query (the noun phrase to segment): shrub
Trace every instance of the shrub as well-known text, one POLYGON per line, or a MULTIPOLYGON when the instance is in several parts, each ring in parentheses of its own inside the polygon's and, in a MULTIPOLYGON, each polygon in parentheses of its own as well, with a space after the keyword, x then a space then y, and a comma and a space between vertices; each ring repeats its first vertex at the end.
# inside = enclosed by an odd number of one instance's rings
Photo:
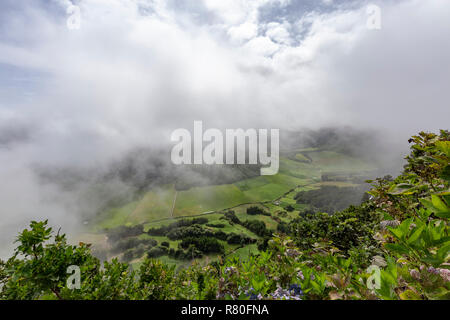
POLYGON ((359 207, 351 207, 344 211, 336 213, 331 216, 325 213, 318 213, 314 215, 308 215, 303 218, 294 220, 290 223, 290 229, 285 231, 294 230, 294 235, 298 246, 305 249, 310 248, 312 244, 322 239, 326 239, 332 241, 333 245, 337 247, 345 252, 354 246, 358 246, 363 244, 367 246, 378 246, 374 238, 373 240, 373 232, 376 228, 380 220, 380 216, 371 213, 375 206, 367 204, 359 207))
POLYGON ((264 211, 264 210, 259 207, 255 206, 252 206, 247 208, 246 213, 249 215, 265 215, 267 216, 271 214, 264 211))
POLYGON ((235 212, 230 210, 230 211, 225 212, 224 215, 225 219, 227 219, 230 223, 237 224, 241 224, 241 222, 237 216, 236 216, 235 212))
POLYGON ((243 226, 257 235, 262 237, 267 236, 268 236, 271 234, 270 230, 267 229, 265 224, 263 221, 255 220, 247 220, 242 224, 243 226))
POLYGON ((229 233, 226 240, 228 244, 237 244, 241 245, 253 243, 254 241, 254 240, 244 235, 234 234, 236 233, 229 233))
POLYGON ((224 253, 224 246, 216 239, 203 236, 201 237, 189 237, 185 238, 181 241, 180 246, 181 248, 185 249, 189 248, 192 244, 195 248, 204 253, 224 253))
POLYGON ((164 255, 168 253, 168 249, 166 247, 162 247, 160 246, 158 247, 154 247, 148 251, 147 256, 150 258, 156 258, 164 255))
POLYGON ((220 230, 216 231, 205 228, 199 225, 192 225, 187 227, 181 227, 173 229, 167 233, 167 237, 171 240, 179 240, 183 239, 187 237, 209 237, 216 238, 221 240, 225 240, 227 236, 224 232, 220 230))
POLYGON ((332 213, 343 210, 351 205, 357 205, 361 204, 363 196, 367 188, 365 185, 358 187, 348 187, 326 186, 322 186, 320 189, 307 191, 302 191, 296 194, 295 198, 297 203, 308 204, 317 209, 323 212, 332 213))
POLYGON ((122 239, 115 243, 111 250, 112 253, 117 253, 122 252, 129 249, 134 248, 142 244, 148 248, 149 248, 153 247, 157 245, 157 241, 153 239, 139 239, 135 237, 130 238, 122 239))
POLYGON ((178 228, 191 226, 193 225, 197 225, 206 224, 208 221, 208 219, 203 217, 199 217, 201 218, 187 219, 181 219, 175 222, 170 224, 167 226, 162 226, 159 228, 152 228, 147 231, 148 235, 159 236, 165 236, 171 231, 178 228))
POLYGON ((291 212, 295 210, 295 208, 291 205, 286 206, 286 211, 291 212))
POLYGON ((289 224, 285 222, 281 221, 283 222, 280 222, 277 226, 277 231, 282 233, 287 234, 290 232, 289 224))

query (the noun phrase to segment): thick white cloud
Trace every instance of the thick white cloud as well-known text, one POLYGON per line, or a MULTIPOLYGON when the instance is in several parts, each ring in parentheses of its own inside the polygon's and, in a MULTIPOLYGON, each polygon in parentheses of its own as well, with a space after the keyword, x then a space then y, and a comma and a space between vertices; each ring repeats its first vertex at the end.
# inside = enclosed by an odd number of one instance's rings
POLYGON ((268 37, 256 37, 252 39, 246 44, 246 48, 252 53, 250 54, 255 54, 259 56, 270 56, 272 55, 279 50, 280 46, 275 43, 268 37))
POLYGON ((267 24, 266 29, 266 36, 270 38, 271 40, 282 44, 289 45, 292 43, 292 39, 290 34, 288 30, 287 31, 288 25, 284 25, 276 22, 272 22, 267 24))
POLYGON ((258 25, 254 23, 246 22, 237 26, 234 26, 229 29, 228 30, 228 34, 233 42, 238 43, 238 44, 256 37, 258 34, 258 25))

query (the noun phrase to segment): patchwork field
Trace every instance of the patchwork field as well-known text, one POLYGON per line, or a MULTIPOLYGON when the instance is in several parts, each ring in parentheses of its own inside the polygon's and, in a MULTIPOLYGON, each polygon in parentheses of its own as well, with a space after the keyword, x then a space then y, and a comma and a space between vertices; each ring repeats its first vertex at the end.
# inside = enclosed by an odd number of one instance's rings
MULTIPOLYGON (((269 202, 277 199, 287 192, 297 187, 317 187, 324 183, 329 185, 336 184, 347 186, 353 184, 346 182, 321 182, 321 175, 323 171, 348 172, 355 172, 373 169, 361 160, 331 151, 320 151, 311 148, 300 150, 294 160, 283 157, 280 158, 280 169, 278 174, 273 176, 261 176, 242 180, 232 184, 228 184, 196 187, 182 191, 176 191, 173 184, 150 190, 139 199, 119 208, 112 208, 100 214, 91 226, 92 230, 97 231, 107 228, 112 228, 122 225, 132 225, 160 220, 197 215, 214 212, 250 203, 269 202), (310 163, 308 159, 313 159, 310 163)), ((294 198, 283 198, 280 203, 284 206, 290 204, 296 206, 294 198)))

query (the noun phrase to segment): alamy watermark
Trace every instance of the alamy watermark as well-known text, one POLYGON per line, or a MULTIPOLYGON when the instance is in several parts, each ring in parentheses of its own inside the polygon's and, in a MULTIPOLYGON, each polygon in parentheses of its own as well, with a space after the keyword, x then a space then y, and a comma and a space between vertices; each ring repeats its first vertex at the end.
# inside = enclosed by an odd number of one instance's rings
POLYGON ((381 288, 381 272, 380 268, 376 265, 373 265, 369 266, 366 272, 371 275, 368 277, 366 285, 370 290, 379 289, 381 288))
POLYGON ((69 16, 66 23, 69 30, 77 30, 81 28, 81 12, 80 7, 72 4, 71 4, 67 7, 66 12, 68 16, 69 16))
POLYGON ((221 130, 212 128, 208 129, 203 132, 203 125, 202 121, 194 121, 193 138, 189 130, 181 128, 174 131, 171 136, 171 142, 179 142, 172 148, 171 157, 172 163, 177 165, 186 164, 204 164, 211 165, 216 164, 220 165, 227 164, 259 164, 266 167, 262 167, 260 171, 261 175, 274 175, 278 173, 279 167, 279 129, 270 129, 270 150, 268 149, 269 141, 269 130, 265 129, 226 129, 224 135, 221 130), (203 142, 208 144, 204 147, 203 142))
POLYGON ((81 274, 80 267, 76 265, 71 265, 67 268, 66 273, 71 275, 67 278, 66 285, 68 289, 80 289, 81 287, 81 274))
MULTIPOLYGON (((373 4, 369 4, 366 8, 366 13, 368 17, 366 21, 366 27, 370 30, 381 30, 381 8, 377 5, 373 4)), ((66 12, 68 16, 66 23, 69 30, 79 30, 81 27, 81 10, 79 6, 70 3, 67 7, 66 12)))
POLYGON ((369 4, 366 9, 366 13, 368 16, 368 18, 366 22, 366 25, 369 30, 380 30, 381 28, 381 8, 378 6, 373 4, 369 4))

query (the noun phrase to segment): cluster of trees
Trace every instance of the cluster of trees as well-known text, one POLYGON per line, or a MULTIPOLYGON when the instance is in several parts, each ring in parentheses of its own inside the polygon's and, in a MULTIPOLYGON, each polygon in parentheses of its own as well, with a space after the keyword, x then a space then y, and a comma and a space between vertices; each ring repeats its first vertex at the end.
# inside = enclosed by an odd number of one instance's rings
POLYGON ((182 240, 180 244, 181 248, 185 249, 189 248, 192 244, 196 249, 206 254, 213 253, 223 254, 225 251, 224 246, 215 238, 204 236, 199 237, 187 237, 182 240))
POLYGON ((252 232, 261 237, 266 237, 271 235, 272 231, 268 229, 267 228, 264 222, 259 220, 251 220, 241 221, 236 215, 234 211, 231 210, 224 213, 224 218, 230 222, 230 224, 237 224, 241 225, 252 232))
POLYGON ((140 239, 136 237, 129 237, 131 238, 126 238, 119 240, 115 243, 114 244, 111 249, 111 253, 116 254, 122 252, 123 252, 129 249, 136 248, 139 246, 143 246, 145 248, 151 248, 157 245, 158 243, 156 240, 152 239, 140 239))
POLYGON ((291 230, 290 229, 290 225, 287 223, 282 221, 278 223, 277 228, 277 232, 285 234, 289 234, 291 230))
POLYGON ((224 213, 224 217, 223 218, 227 220, 231 225, 236 224, 241 224, 241 222, 239 218, 238 218, 233 210, 229 210, 224 213))
POLYGON ((261 215, 270 216, 270 214, 271 213, 267 212, 261 208, 256 206, 251 206, 246 209, 246 213, 249 215, 261 215))
POLYGON ((168 251, 168 256, 178 260, 190 260, 199 258, 203 257, 203 252, 197 249, 194 245, 190 245, 185 251, 181 248, 176 249, 172 248, 171 247, 168 251))
POLYGON ((200 225, 193 225, 186 227, 181 227, 173 229, 165 235, 171 240, 181 240, 188 237, 209 237, 216 238, 222 240, 226 240, 227 234, 220 230, 213 230, 205 228, 200 225))
POLYGON ((307 204, 321 212, 326 212, 331 214, 335 212, 343 210, 351 205, 357 205, 361 204, 366 188, 365 186, 355 187, 323 186, 319 189, 307 191, 302 191, 296 194, 294 198, 299 204, 307 204))
MULTIPOLYGON (((177 249, 170 248, 170 244, 166 241, 159 246, 157 241, 153 239, 139 239, 137 236, 144 234, 144 226, 140 224, 135 226, 121 226, 108 231, 108 240, 111 244, 111 253, 116 254, 122 253, 121 260, 124 262, 129 262, 136 258, 140 258, 145 254, 150 258, 157 258, 166 255, 180 259, 187 259, 198 258, 202 256, 206 253, 215 252, 221 253, 223 250, 215 251, 210 245, 209 247, 199 243, 192 243, 192 248, 187 248, 182 242, 182 246, 177 249)), ((208 219, 203 217, 191 219, 181 219, 168 225, 150 229, 147 234, 154 236, 166 236, 171 240, 180 240, 188 238, 196 238, 203 239, 208 237, 213 238, 210 242, 217 241, 215 238, 226 241, 228 235, 222 231, 214 231, 201 227, 208 223, 208 219)))
POLYGON ((134 259, 142 257, 146 250, 146 249, 144 246, 140 245, 134 248, 131 248, 122 253, 121 261, 128 263, 134 259))
POLYGON ((168 255, 170 257, 180 260, 189 260, 203 257, 204 253, 198 249, 195 245, 188 246, 186 251, 180 247, 176 249, 167 246, 160 244, 162 245, 155 247, 151 248, 150 250, 146 252, 147 258, 152 259, 158 258, 162 256, 168 255))
POLYGON ((266 225, 263 221, 257 220, 247 220, 242 223, 242 227, 243 226, 252 232, 261 237, 269 236, 273 233, 268 229, 267 229, 266 225))
POLYGON ((197 224, 200 225, 208 223, 208 219, 203 217, 199 217, 201 218, 187 219, 181 219, 166 226, 162 226, 159 228, 152 228, 147 231, 148 234, 154 236, 165 236, 171 231, 174 229, 182 227, 186 227, 197 224))
POLYGON ((284 217, 284 218, 288 216, 287 212, 285 211, 278 211, 276 214, 280 217, 284 217))
MULTIPOLYGON (((203 257, 203 255, 212 253, 223 254, 225 250, 221 240, 233 245, 243 245, 255 243, 256 240, 242 234, 230 233, 226 233, 220 230, 212 230, 211 226, 219 229, 225 227, 225 224, 217 224, 209 225, 207 218, 202 217, 192 219, 182 219, 168 225, 150 229, 147 234, 154 236, 165 236, 172 241, 181 240, 177 248, 170 248, 169 242, 165 241, 158 246, 158 242, 153 239, 140 239, 135 236, 143 233, 143 227, 140 225, 133 227, 122 227, 110 230, 112 246, 111 253, 116 254, 123 253, 120 259, 124 262, 129 262, 144 255, 150 258, 157 258, 166 255, 177 259, 184 260, 203 257), (117 238, 117 235, 123 235, 125 238, 117 238), (206 229, 203 225, 210 226, 206 229)), ((236 218, 238 222, 258 235, 268 235, 265 224, 257 221, 247 221, 242 223, 236 218)))
MULTIPOLYGON (((208 219, 204 218, 196 218, 191 220, 183 219, 163 227, 151 229, 147 232, 151 235, 160 235, 165 236, 171 240, 181 240, 177 249, 170 247, 169 242, 156 248, 156 243, 147 253, 147 257, 156 258, 165 255, 181 260, 199 258, 206 254, 213 254, 211 253, 223 254, 225 251, 223 244, 219 241, 225 241, 230 244, 236 244, 243 245, 256 242, 256 240, 241 234, 231 233, 226 233, 220 230, 212 230, 211 227, 219 228, 225 227, 225 224, 207 224, 208 219), (209 226, 211 228, 205 228, 203 225, 209 226)), ((249 223, 250 228, 261 234, 261 225, 257 226, 249 223)), ((127 254, 131 257, 131 252, 127 254)))
POLYGON ((150 250, 158 244, 156 240, 152 239, 139 239, 138 236, 144 234, 144 228, 142 224, 139 224, 135 226, 122 226, 112 229, 108 230, 107 235, 108 241, 111 246, 110 253, 114 254, 118 254, 122 253, 121 260, 125 262, 129 262, 134 259, 142 257, 144 253, 150 250))
POLYGON ((150 258, 155 258, 168 254, 168 252, 169 248, 167 246, 163 246, 161 243, 161 246, 151 248, 147 253, 147 257, 150 258))
POLYGON ((231 233, 229 233, 226 240, 228 244, 246 245, 247 244, 255 243, 256 240, 241 234, 231 233))
POLYGON ((285 207, 285 210, 289 212, 291 212, 295 210, 295 208, 293 206, 289 204, 289 205, 285 207))

